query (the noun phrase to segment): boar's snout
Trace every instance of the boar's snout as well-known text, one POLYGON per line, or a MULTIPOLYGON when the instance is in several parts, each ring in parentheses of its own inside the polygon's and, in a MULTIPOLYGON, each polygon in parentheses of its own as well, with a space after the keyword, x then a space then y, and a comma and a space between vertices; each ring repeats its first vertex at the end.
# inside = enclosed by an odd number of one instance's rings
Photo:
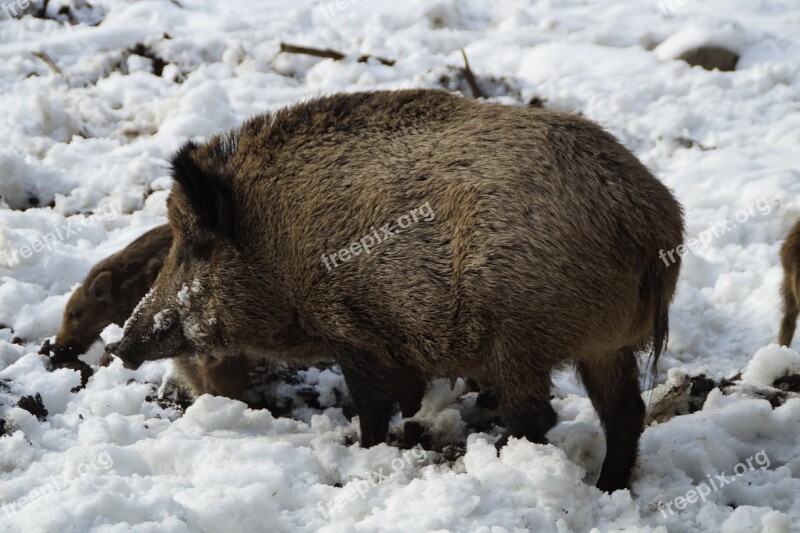
POLYGON ((196 345, 187 338, 183 331, 184 325, 179 316, 174 310, 165 308, 150 316, 148 308, 142 308, 127 321, 122 339, 106 347, 106 353, 115 356, 121 360, 126 368, 135 370, 144 362, 174 357, 198 351, 196 345))
POLYGON ((78 349, 76 345, 71 343, 65 344, 57 344, 53 347, 52 351, 54 355, 60 359, 73 359, 77 358, 79 354, 78 349))

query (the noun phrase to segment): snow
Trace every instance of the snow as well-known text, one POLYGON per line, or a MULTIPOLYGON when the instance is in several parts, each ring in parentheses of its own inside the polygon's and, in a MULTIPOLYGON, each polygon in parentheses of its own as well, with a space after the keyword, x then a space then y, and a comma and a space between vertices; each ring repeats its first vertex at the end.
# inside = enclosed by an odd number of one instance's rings
MULTIPOLYGON (((49 14, 69 5, 79 23, 25 17, 8 21, 0 10, 0 414, 8 431, 0 440, 0 531, 590 531, 792 531, 800 518, 800 395, 775 389, 775 380, 800 372, 800 353, 774 345, 780 318, 780 243, 800 213, 800 10, 792 0, 537 1, 507 0, 308 1, 94 0, 91 8, 63 0, 50 1, 49 14), (79 373, 65 368, 50 372, 38 346, 56 333, 68 296, 94 264, 165 220, 170 156, 187 138, 204 139, 250 117, 318 94, 422 86, 470 89, 459 76, 463 47, 482 87, 504 104, 523 105, 536 96, 552 109, 583 113, 616 135, 673 190, 685 208, 688 242, 679 288, 671 310, 670 346, 660 363, 661 388, 650 397, 651 407, 672 387, 702 373, 716 382, 701 409, 647 426, 632 489, 608 495, 593 488, 606 450, 598 418, 572 371, 556 374, 553 404, 560 418, 547 446, 512 440, 497 458, 492 443, 502 429, 483 419, 462 384, 434 382, 416 419, 430 430, 434 443, 466 446, 465 455, 449 461, 441 451, 404 450, 385 444, 366 450, 355 444, 358 423, 344 416, 342 375, 329 368, 297 372, 297 382, 278 385, 275 393, 296 399, 301 389, 317 394, 319 406, 296 402, 289 419, 224 398, 203 396, 185 411, 155 400, 171 372, 168 361, 149 362, 134 372, 116 362, 99 369, 97 348, 83 359, 96 367, 88 386, 78 391, 79 373), (697 45, 726 46, 741 55, 736 72, 707 71, 673 59, 697 45), (343 51, 342 62, 278 52, 281 42, 343 51), (15 404, 21 397, 39 393, 49 414, 43 421, 15 404), (126 51, 139 44, 165 61, 161 76, 153 75, 153 60, 126 51), (394 66, 356 60, 364 54, 398 60, 394 66), (732 481, 705 495, 710 480, 721 474, 732 481), (735 467, 752 462, 738 477, 735 467)), ((105 342, 119 341, 121 323, 103 332, 105 342)))
POLYGON ((150 331, 154 334, 159 333, 157 332, 167 331, 172 323, 173 310, 165 309, 156 313, 153 317, 153 326, 150 331))
POLYGON ((774 345, 770 345, 757 351, 747 365, 742 375, 742 380, 755 385, 769 386, 779 378, 792 374, 800 374, 800 354, 791 349, 774 345))
MULTIPOLYGON (((192 302, 193 296, 201 295, 202 291, 202 287, 198 279, 194 279, 191 286, 184 284, 178 292, 176 296, 176 300, 178 305, 177 312, 181 318, 184 336, 191 341, 200 341, 204 338, 205 334, 201 320, 196 317, 191 311, 192 302)), ((170 313, 167 319, 171 321, 172 313, 166 310, 158 312, 154 317, 154 325, 151 331, 156 332, 164 329, 168 324, 164 323, 164 319, 160 315, 165 312, 170 313)), ((209 317, 204 321, 211 326, 214 322, 213 317, 209 317)))

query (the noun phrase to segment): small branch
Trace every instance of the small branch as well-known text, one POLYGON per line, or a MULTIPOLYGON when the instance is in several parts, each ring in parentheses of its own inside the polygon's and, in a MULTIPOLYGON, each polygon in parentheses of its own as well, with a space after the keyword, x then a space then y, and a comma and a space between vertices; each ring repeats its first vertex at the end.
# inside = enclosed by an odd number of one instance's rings
POLYGON ((41 60, 55 73, 60 76, 64 74, 62 72, 60 69, 45 52, 39 51, 35 51, 37 52, 32 52, 32 56, 33 55, 41 60))
MULTIPOLYGON (((346 58, 345 54, 331 49, 319 49, 288 44, 282 42, 280 45, 280 52, 306 55, 323 58, 332 59, 336 61, 342 60, 346 58)), ((367 54, 359 57, 357 62, 361 63, 365 63, 372 58, 387 66, 393 66, 397 61, 367 54)))
POLYGON ((471 90, 474 98, 484 98, 485 95, 478 85, 475 77, 471 69, 465 52, 462 47, 461 51, 465 66, 464 73, 471 90))
POLYGON ((393 66, 396 62, 396 60, 383 58, 381 57, 375 56, 368 54, 361 56, 358 60, 359 63, 366 63, 371 58, 372 58, 378 61, 382 64, 386 66, 393 66))
POLYGON ((339 52, 329 49, 324 50, 320 49, 298 46, 281 42, 280 45, 280 52, 306 55, 315 56, 313 57, 329 58, 337 61, 345 58, 345 55, 339 52))
POLYGON ((707 151, 716 149, 716 147, 708 147, 693 139, 685 137, 680 136, 675 139, 682 147, 689 149, 696 146, 702 151, 707 151))

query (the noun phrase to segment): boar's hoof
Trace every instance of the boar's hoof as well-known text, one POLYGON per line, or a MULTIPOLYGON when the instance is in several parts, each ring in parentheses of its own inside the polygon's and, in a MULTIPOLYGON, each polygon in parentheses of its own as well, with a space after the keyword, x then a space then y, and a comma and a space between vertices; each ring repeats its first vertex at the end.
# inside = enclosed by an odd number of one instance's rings
POLYGON ((609 494, 615 492, 616 490, 629 489, 629 475, 620 475, 616 476, 610 475, 605 475, 605 471, 603 471, 596 484, 597 488, 609 494))
POLYGON ((388 434, 388 427, 391 416, 392 402, 378 401, 376 406, 372 409, 367 410, 363 408, 359 410, 359 414, 361 434, 361 447, 368 448, 386 442, 388 434))
MULTIPOLYGON (((496 449, 499 457, 501 449, 506 446, 508 442, 511 437, 519 437, 515 435, 510 431, 506 431, 495 444, 496 449)), ((528 439, 531 442, 538 444, 548 444, 549 442, 546 438, 542 437, 544 438, 534 440, 528 439)))
POLYGON ((398 447, 402 449, 410 449, 418 445, 425 447, 425 445, 430 443, 430 436, 425 433, 425 428, 420 422, 413 420, 409 420, 404 423, 402 431, 398 437, 398 447))

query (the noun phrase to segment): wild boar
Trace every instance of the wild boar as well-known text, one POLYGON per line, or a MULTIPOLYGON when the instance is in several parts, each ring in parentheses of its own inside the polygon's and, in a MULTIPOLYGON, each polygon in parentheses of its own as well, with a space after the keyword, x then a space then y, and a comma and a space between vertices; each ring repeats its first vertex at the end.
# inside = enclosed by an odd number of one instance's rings
POLYGON ((428 379, 466 376, 488 386, 496 393, 507 430, 498 447, 514 436, 542 443, 557 417, 550 403, 551 371, 574 362, 605 429, 608 451, 596 486, 607 491, 628 487, 645 416, 636 354, 650 346, 655 364, 668 337, 668 310, 679 275, 680 257, 670 264, 660 259, 666 249, 672 251, 683 242, 683 211, 669 190, 611 135, 584 118, 547 110, 480 103, 439 91, 425 89, 331 95, 253 118, 239 128, 200 144, 188 142, 172 157, 173 188, 168 199, 168 216, 176 241, 155 284, 129 320, 114 352, 130 368, 150 360, 200 351, 221 357, 230 352, 263 353, 289 361, 306 361, 314 354, 329 353, 341 366, 358 414, 363 447, 385 442, 393 401, 412 404, 428 379))
MULTIPOLYGON (((151 288, 160 270, 172 244, 172 232, 169 225, 165 224, 146 232, 122 250, 101 261, 92 268, 82 284, 73 294, 68 302, 53 350, 58 360, 71 360, 83 353, 97 340, 103 329, 111 323, 124 324, 140 300, 151 288)), ((242 399, 247 389, 250 360, 242 356, 232 355, 221 362, 199 356, 192 355, 174 360, 177 379, 186 386, 194 397, 207 393, 220 395, 235 399, 242 399)))
POLYGON ((56 355, 63 358, 73 358, 86 352, 99 337, 104 328, 113 323, 123 325, 140 300, 151 289, 172 244, 172 232, 169 225, 165 224, 146 232, 122 250, 101 261, 92 268, 81 285, 74 292, 67 303, 60 328, 57 334, 54 349, 56 355))
POLYGON ((800 311, 800 221, 798 221, 788 235, 781 249, 781 260, 784 271, 784 275, 781 290, 784 316, 781 324, 779 336, 779 345, 790 347, 795 332, 798 315, 800 311))

